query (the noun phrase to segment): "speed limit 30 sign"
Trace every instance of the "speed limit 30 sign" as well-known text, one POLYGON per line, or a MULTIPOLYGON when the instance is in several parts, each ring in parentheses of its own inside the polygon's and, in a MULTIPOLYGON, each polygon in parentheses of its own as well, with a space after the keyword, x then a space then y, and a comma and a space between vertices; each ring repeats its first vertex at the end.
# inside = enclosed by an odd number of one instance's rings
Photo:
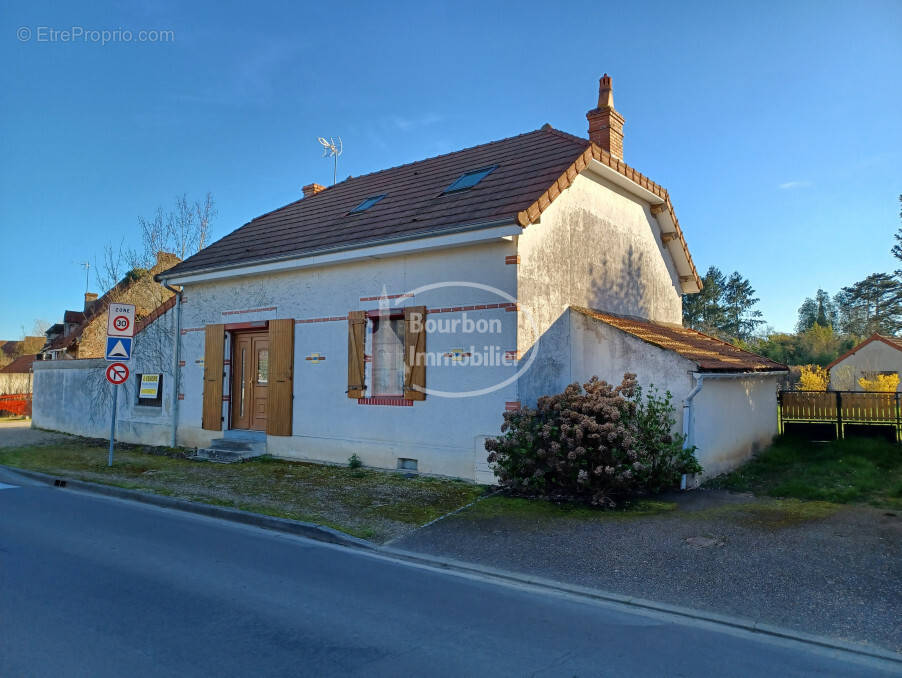
POLYGON ((131 337, 134 335, 135 327, 135 306, 131 304, 114 303, 109 305, 108 314, 108 328, 107 332, 108 336, 131 337))

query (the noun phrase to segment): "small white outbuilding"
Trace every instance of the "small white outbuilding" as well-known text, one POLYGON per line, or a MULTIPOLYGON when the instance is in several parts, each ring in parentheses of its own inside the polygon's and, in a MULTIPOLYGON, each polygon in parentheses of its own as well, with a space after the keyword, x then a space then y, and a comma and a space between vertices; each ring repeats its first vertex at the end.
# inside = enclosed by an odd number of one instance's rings
POLYGON ((895 374, 902 377, 902 339, 875 333, 827 366, 830 376, 830 389, 836 391, 862 391, 859 378, 872 379, 878 375, 888 375, 895 374))

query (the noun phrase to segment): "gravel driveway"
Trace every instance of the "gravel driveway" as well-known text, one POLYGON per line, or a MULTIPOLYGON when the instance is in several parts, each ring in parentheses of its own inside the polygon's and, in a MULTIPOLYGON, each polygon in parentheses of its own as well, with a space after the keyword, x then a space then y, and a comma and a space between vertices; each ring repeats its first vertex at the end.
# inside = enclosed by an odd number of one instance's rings
POLYGON ((731 615, 856 642, 865 642, 902 653, 902 519, 896 512, 865 506, 849 506, 762 498, 716 490, 701 490, 670 497, 678 506, 677 510, 648 516, 545 516, 508 514, 479 506, 496 500, 490 499, 392 543, 397 548, 427 553, 662 602, 731 615))
POLYGON ((49 445, 68 441, 72 438, 65 434, 32 429, 30 420, 20 420, 22 421, 0 422, 0 447, 14 447, 36 445, 49 445))

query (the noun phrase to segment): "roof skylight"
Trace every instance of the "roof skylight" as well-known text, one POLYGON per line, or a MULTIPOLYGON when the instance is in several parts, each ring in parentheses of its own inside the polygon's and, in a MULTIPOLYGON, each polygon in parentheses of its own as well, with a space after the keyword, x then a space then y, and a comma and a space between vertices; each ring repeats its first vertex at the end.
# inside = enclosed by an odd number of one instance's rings
POLYGON ((387 196, 385 194, 381 194, 379 195, 369 197, 364 200, 358 205, 350 211, 351 214, 356 213, 362 212, 367 210, 387 196))
POLYGON ((491 166, 465 173, 462 175, 447 188, 445 189, 444 193, 454 192, 468 189, 476 185, 485 177, 497 168, 497 165, 491 166))

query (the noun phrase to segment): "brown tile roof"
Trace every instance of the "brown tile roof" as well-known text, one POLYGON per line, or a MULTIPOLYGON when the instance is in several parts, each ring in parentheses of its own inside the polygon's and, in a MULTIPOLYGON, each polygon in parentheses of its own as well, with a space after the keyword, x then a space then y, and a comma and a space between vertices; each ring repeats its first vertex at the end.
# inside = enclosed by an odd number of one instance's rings
POLYGON ((759 355, 738 348, 719 339, 683 327, 609 314, 585 308, 573 306, 573 310, 587 316, 601 321, 646 342, 666 350, 673 351, 698 365, 700 371, 708 372, 784 371, 788 367, 759 355))
MULTIPOLYGON (((587 164, 594 157, 657 195, 669 205, 667 191, 585 139, 555 130, 548 125, 536 131, 350 179, 255 219, 169 270, 170 274, 180 274, 311 254, 320 250, 363 245, 395 238, 434 234, 457 227, 509 220, 524 226, 532 222, 587 164), (470 189, 447 194, 442 192, 463 173, 495 165, 496 169, 470 189), (365 198, 385 194, 385 198, 364 212, 349 214, 365 198)), ((700 286, 701 282, 689 258, 690 267, 700 286)))
POLYGON ((0 370, 0 373, 27 373, 31 372, 31 366, 37 357, 34 355, 24 355, 17 358, 0 370))
POLYGON ((136 322, 135 333, 136 335, 144 330, 144 329, 169 310, 175 306, 176 301, 176 297, 175 294, 158 306, 145 317, 136 322))
MULTIPOLYGON (((139 269, 135 269, 128 273, 115 285, 103 295, 90 303, 86 313, 67 310, 64 315, 64 322, 76 322, 80 323, 71 332, 57 338, 47 346, 44 350, 68 348, 74 342, 79 339, 84 332, 97 317, 105 313, 109 305, 114 301, 117 296, 125 294, 130 287, 140 280, 140 276, 135 277, 134 273, 139 269), (80 315, 80 320, 69 320, 71 314, 76 314, 80 315)), ((164 252, 157 252, 157 264, 149 270, 150 274, 154 275, 169 268, 180 259, 173 254, 164 252)))
POLYGON ((827 371, 834 366, 857 352, 865 346, 875 341, 880 341, 898 350, 902 351, 902 339, 896 337, 883 335, 876 333, 837 358, 826 366, 827 371))
POLYGON ((85 313, 80 311, 66 310, 64 313, 64 323, 68 323, 75 324, 81 323, 85 318, 85 313))

